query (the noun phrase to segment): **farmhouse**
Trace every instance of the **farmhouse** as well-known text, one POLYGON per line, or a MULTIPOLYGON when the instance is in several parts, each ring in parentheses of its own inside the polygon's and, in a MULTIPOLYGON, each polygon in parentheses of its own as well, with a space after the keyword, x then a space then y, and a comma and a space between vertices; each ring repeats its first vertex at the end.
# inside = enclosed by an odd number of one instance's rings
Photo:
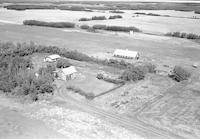
POLYGON ((64 80, 70 80, 75 78, 75 73, 77 73, 77 71, 75 67, 74 66, 70 66, 70 67, 60 69, 54 72, 57 74, 57 75, 59 79, 64 80))
POLYGON ((130 59, 139 59, 139 53, 136 51, 130 51, 126 49, 127 50, 117 49, 116 49, 113 54, 115 57, 118 57, 130 59))
POLYGON ((44 62, 53 62, 58 61, 56 60, 62 57, 56 54, 52 54, 54 55, 50 55, 46 57, 45 56, 44 62))

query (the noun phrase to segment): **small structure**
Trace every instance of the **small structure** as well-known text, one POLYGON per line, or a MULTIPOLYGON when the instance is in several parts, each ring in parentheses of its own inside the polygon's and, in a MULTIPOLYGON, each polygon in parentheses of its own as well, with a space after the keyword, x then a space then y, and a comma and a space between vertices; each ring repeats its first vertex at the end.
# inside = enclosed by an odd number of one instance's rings
POLYGON ((56 71, 55 72, 58 78, 62 80, 66 80, 64 81, 69 80, 76 78, 75 77, 75 73, 77 73, 77 71, 75 67, 74 66, 70 66, 70 67, 60 69, 56 71))
POLYGON ((118 57, 130 59, 139 59, 139 53, 136 51, 129 51, 128 49, 124 50, 120 49, 116 49, 113 54, 113 56, 118 57))
POLYGON ((130 30, 129 34, 132 36, 134 34, 133 30, 130 30))
POLYGON ((62 57, 56 54, 52 54, 54 55, 50 55, 46 57, 45 56, 44 62, 55 62, 60 58, 62 57))

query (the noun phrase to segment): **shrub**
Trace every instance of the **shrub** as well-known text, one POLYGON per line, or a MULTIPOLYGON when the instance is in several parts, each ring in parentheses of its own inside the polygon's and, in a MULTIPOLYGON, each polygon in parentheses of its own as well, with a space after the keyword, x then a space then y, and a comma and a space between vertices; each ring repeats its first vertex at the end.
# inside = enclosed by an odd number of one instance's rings
POLYGON ((58 59, 56 63, 56 67, 59 68, 66 68, 70 66, 71 66, 71 64, 68 60, 64 59, 58 59))
POLYGON ((109 19, 118 19, 123 17, 120 15, 113 15, 115 16, 110 16, 109 19))
POLYGON ((93 19, 90 18, 80 18, 79 21, 89 21, 93 19))
POLYGON ((187 80, 191 75, 188 71, 183 68, 179 66, 175 66, 172 72, 169 76, 175 80, 179 82, 185 80, 187 80))
POLYGON ((45 26, 49 27, 62 28, 74 28, 75 26, 75 24, 70 22, 47 22, 43 21, 31 20, 27 20, 23 21, 24 26, 25 25, 36 26, 45 26))
POLYGON ((90 28, 90 26, 86 25, 81 25, 80 27, 81 29, 85 29, 86 30, 90 28))
POLYGON ((94 16, 93 15, 92 20, 106 20, 106 17, 104 16, 94 16))

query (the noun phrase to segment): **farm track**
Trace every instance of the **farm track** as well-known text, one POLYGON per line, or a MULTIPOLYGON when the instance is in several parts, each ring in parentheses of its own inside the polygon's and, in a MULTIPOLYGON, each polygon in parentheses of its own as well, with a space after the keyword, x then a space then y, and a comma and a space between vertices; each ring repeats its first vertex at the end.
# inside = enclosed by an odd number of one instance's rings
POLYGON ((115 123, 129 130, 139 134, 139 135, 143 135, 149 139, 182 139, 181 137, 170 132, 160 129, 158 129, 152 126, 146 124, 140 121, 123 117, 113 113, 107 112, 103 110, 96 107, 95 107, 94 103, 90 102, 91 101, 86 102, 80 101, 66 94, 65 95, 66 90, 64 86, 62 86, 58 88, 58 96, 59 96, 65 101, 69 103, 69 102, 75 106, 87 112, 92 113, 98 116, 103 117, 109 121, 113 123, 115 123))

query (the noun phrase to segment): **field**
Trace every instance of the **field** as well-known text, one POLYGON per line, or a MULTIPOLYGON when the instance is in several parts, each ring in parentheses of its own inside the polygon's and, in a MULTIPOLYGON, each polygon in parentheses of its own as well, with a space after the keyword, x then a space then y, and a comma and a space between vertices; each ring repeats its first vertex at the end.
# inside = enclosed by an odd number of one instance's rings
MULTIPOLYGON (((177 138, 200 139, 200 126, 199 111, 200 105, 199 101, 200 97, 200 71, 199 67, 200 51, 200 40, 191 40, 184 38, 176 38, 163 35, 168 32, 181 32, 194 33, 200 35, 200 29, 199 22, 200 14, 195 14, 193 10, 197 10, 198 5, 191 4, 185 5, 168 5, 160 4, 160 9, 155 9, 156 6, 148 7, 139 5, 140 9, 136 6, 119 3, 114 4, 110 3, 102 2, 102 5, 94 2, 89 2, 84 4, 84 7, 90 7, 93 12, 51 9, 34 9, 19 11, 0 8, 0 42, 15 42, 13 43, 33 42, 39 45, 54 46, 71 50, 76 50, 89 56, 101 59, 106 59, 123 60, 132 64, 151 63, 156 66, 156 73, 150 73, 146 74, 144 79, 137 81, 127 81, 118 88, 112 89, 119 85, 95 78, 99 72, 114 77, 119 77, 126 69, 122 69, 90 61, 66 59, 77 69, 76 78, 68 81, 57 80, 53 81, 56 86, 55 96, 50 99, 50 104, 40 105, 28 105, 24 111, 32 107, 37 111, 29 110, 28 115, 38 120, 44 121, 48 126, 52 126, 53 130, 59 130, 62 135, 69 137, 84 137, 93 138, 96 134, 102 137, 119 138, 132 138, 133 137, 125 128, 151 139, 159 138, 160 139, 177 138), (78 27, 81 25, 87 25, 91 26, 99 24, 103 25, 126 26, 135 26, 143 32, 134 32, 133 35, 124 32, 97 30, 93 31, 83 30, 78 27), (24 20, 35 20, 53 22, 72 22, 76 24, 74 29, 31 26, 22 25, 24 20), (169 77, 168 75, 176 65, 180 66, 187 70, 192 75, 189 79, 181 82, 177 82, 169 77), (114 49, 126 49, 139 52, 140 56, 139 60, 118 58, 113 56, 114 49), (74 109, 86 112, 123 127, 124 134, 118 134, 112 130, 121 131, 116 127, 108 126, 101 121, 97 120, 89 115, 82 112, 80 118, 74 109), (103 16, 107 17, 120 14, 123 18, 118 19, 102 20, 79 21, 80 18, 90 18, 93 16, 103 16), (93 93, 95 97, 91 100, 87 99, 72 89, 67 88, 77 88, 87 94, 93 93), (159 14, 168 16, 136 15, 135 12, 159 14), (113 5, 117 6, 119 10, 125 13, 110 13, 110 10, 115 10, 113 5), (72 126, 67 127, 62 122, 72 126), (84 119, 89 116, 92 120, 84 119), (64 110, 67 106, 70 110, 64 110), (104 95, 99 95, 107 91, 104 95), (70 118, 69 113, 73 113, 70 118), (102 132, 97 132, 99 128, 102 132), (104 124, 101 128, 100 123, 104 124), (184 7, 186 11, 182 11, 184 7), (78 126, 81 127, 80 132, 78 126), (59 123, 51 122, 55 121, 59 123)), ((34 66, 35 71, 48 64, 42 60, 51 53, 36 53, 30 56, 34 66)), ((75 3, 61 3, 65 5, 70 5, 83 6, 81 3, 75 3)), ((44 128, 47 133, 49 129, 44 128)), ((5 118, 4 114, 0 118, 5 118)), ((54 4, 62 4, 58 2, 54 4)), ((10 112, 2 111, 6 113, 10 112)))
POLYGON ((187 19, 189 18, 193 18, 194 16, 198 18, 200 17, 200 15, 193 12, 188 12, 176 11, 168 10, 167 12, 163 10, 156 11, 150 10, 152 11, 134 10, 124 10, 125 14, 120 14, 124 17, 122 19, 104 20, 99 21, 95 20, 91 21, 83 21, 79 22, 78 20, 83 17, 87 18, 91 18, 93 16, 104 16, 108 18, 110 16, 117 15, 113 13, 111 13, 110 14, 108 10, 102 11, 95 11, 91 12, 77 11, 52 10, 31 10, 21 11, 9 10, 2 8, 0 10, 1 12, 1 16, 0 21, 5 22, 15 23, 18 24, 22 24, 24 20, 34 20, 54 22, 73 22, 77 24, 78 25, 87 24, 91 26, 96 24, 122 26, 134 26, 140 29, 144 32, 149 33, 160 34, 164 34, 168 32, 177 32, 175 31, 183 32, 199 34, 200 26, 199 28, 198 23, 200 19, 187 19), (141 16, 137 17, 134 13, 137 12, 154 13, 166 15, 174 16, 176 17, 163 17, 139 15, 141 16), (151 26, 151 28, 148 27, 151 26))

